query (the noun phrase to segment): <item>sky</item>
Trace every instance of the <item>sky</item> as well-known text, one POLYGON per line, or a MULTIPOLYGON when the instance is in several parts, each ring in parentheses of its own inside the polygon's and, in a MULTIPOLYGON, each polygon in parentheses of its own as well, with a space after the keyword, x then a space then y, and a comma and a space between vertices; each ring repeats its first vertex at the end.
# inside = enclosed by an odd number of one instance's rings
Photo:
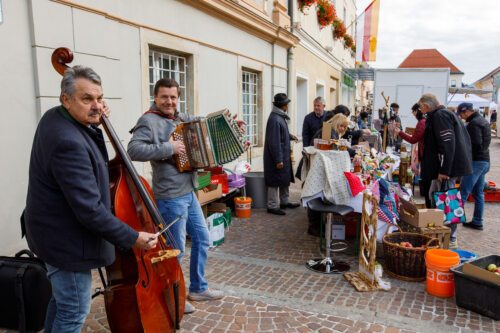
MULTIPOLYGON (((447 58, 464 73, 463 82, 469 84, 479 79, 500 65, 500 0, 381 0, 380 11, 377 54, 376 61, 368 63, 373 68, 397 68, 413 49, 436 49, 447 58)), ((358 15, 362 13, 371 0, 356 0, 358 15)))

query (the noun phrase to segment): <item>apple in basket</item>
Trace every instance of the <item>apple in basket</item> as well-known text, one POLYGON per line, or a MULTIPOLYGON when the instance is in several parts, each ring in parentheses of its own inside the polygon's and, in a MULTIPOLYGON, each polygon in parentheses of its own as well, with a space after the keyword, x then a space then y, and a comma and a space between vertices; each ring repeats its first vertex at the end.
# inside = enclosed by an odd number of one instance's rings
POLYGON ((399 245, 407 248, 413 248, 413 245, 409 242, 400 242, 399 245))
POLYGON ((497 266, 494 264, 490 264, 487 266, 487 270, 491 272, 496 272, 497 270, 497 266))

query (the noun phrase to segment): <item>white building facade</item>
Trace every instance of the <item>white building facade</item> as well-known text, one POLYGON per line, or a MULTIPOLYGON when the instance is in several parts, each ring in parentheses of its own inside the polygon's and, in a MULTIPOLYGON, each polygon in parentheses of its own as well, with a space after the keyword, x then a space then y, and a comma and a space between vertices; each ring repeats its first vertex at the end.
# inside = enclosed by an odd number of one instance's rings
MULTIPOLYGON (((125 146, 130 138, 129 130, 144 111, 148 110, 152 97, 152 86, 161 77, 173 77, 180 83, 182 92, 180 110, 196 115, 202 115, 225 108, 247 121, 248 136, 253 146, 252 152, 257 159, 262 153, 265 125, 272 106, 271 101, 275 93, 288 91, 288 50, 298 43, 298 38, 288 30, 290 25, 286 1, 248 0, 155 0, 141 1, 129 0, 113 1, 83 0, 2 0, 0 35, 4 52, 0 52, 0 97, 8 124, 0 134, 3 141, 0 184, 4 190, 0 195, 3 204, 0 208, 0 254, 10 254, 27 245, 21 237, 19 218, 25 204, 31 143, 38 121, 45 111, 58 104, 60 77, 51 66, 51 54, 57 47, 68 47, 74 54, 73 66, 77 64, 91 67, 102 77, 104 94, 112 112, 111 121, 125 146)), ((139 162, 136 167, 143 175, 149 168, 139 162)))

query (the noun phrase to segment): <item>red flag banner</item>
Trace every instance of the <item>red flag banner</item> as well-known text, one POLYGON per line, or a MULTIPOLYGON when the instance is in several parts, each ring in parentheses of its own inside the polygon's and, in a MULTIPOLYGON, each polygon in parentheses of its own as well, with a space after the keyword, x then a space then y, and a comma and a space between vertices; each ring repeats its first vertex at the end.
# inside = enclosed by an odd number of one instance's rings
POLYGON ((373 0, 367 7, 362 14, 358 17, 357 22, 356 51, 356 60, 361 62, 368 61, 375 61, 376 57, 377 41, 379 16, 380 8, 380 0, 373 0))

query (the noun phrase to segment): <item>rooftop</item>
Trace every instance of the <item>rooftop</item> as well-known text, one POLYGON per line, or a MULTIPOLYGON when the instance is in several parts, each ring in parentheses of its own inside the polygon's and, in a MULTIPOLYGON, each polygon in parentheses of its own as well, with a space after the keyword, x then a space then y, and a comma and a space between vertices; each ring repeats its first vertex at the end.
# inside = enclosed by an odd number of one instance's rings
POLYGON ((451 74, 465 74, 460 70, 449 60, 436 49, 416 49, 411 52, 408 56, 399 66, 399 68, 449 68, 451 74))

